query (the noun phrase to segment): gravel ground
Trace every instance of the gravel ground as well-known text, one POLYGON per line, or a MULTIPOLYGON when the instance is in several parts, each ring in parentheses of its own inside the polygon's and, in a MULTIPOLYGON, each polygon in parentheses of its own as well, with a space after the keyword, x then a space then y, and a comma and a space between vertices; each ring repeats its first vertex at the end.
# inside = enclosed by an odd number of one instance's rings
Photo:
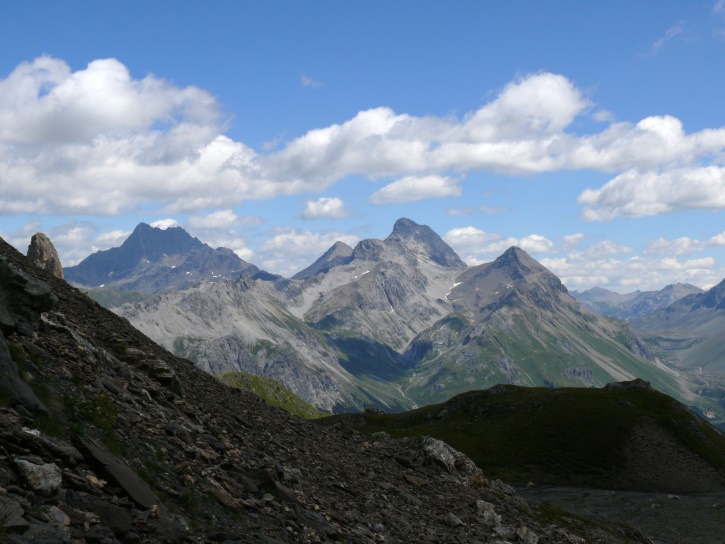
POLYGON ((572 513, 612 521, 624 522, 639 528, 652 539, 655 544, 725 544, 725 493, 679 495, 562 487, 535 486, 517 489, 517 493, 523 498, 531 503, 548 502, 572 513))

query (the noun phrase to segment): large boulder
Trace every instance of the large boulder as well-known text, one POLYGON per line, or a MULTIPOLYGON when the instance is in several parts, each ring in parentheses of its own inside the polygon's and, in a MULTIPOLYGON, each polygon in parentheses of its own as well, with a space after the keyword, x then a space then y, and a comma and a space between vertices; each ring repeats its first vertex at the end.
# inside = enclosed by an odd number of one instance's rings
POLYGON ((39 464, 23 459, 15 459, 15 465, 26 485, 34 491, 44 493, 51 493, 57 490, 62 482, 62 471, 55 463, 47 463, 39 464))
POLYGON ((51 240, 43 233, 37 233, 32 236, 27 253, 27 258, 37 266, 49 273, 58 278, 63 279, 63 269, 57 252, 51 240))

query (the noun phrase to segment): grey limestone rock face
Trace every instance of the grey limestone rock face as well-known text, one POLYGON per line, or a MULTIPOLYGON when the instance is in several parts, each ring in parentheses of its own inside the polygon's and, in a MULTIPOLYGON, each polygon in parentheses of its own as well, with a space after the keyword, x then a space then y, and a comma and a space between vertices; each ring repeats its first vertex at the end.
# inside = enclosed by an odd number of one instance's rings
POLYGON ((352 259, 353 249, 343 242, 338 241, 330 248, 316 261, 311 265, 294 275, 292 279, 298 280, 312 277, 319 273, 328 271, 331 268, 349 263, 352 259))
POLYGON ((37 266, 58 278, 63 280, 63 269, 57 252, 51 240, 43 233, 40 232, 33 235, 27 253, 27 258, 37 266))
POLYGON ((429 227, 425 225, 420 225, 406 218, 402 218, 395 222, 392 234, 384 241, 390 246, 417 247, 429 256, 432 261, 442 266, 456 268, 466 268, 466 263, 429 227))

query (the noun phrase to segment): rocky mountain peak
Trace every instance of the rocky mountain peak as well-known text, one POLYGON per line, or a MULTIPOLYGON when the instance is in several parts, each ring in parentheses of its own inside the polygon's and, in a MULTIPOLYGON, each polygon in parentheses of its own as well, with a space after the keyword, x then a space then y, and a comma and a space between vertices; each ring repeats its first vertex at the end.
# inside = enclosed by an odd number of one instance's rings
POLYGON ((468 266, 460 258, 451 247, 446 244, 439 235, 426 225, 420 225, 407 218, 400 218, 395 222, 392 233, 385 240, 386 245, 391 246, 399 245, 408 248, 414 248, 424 253, 433 261, 442 266, 460 268, 468 266))
POLYGON ((413 235, 423 229, 429 227, 422 226, 411 220, 407 218, 400 218, 395 222, 392 233, 391 235, 408 236, 413 235))
POLYGON ((179 289, 204 280, 214 281, 220 278, 231 278, 241 273, 255 274, 259 269, 242 260, 229 248, 214 249, 193 237, 180 227, 161 229, 141 222, 126 240, 118 247, 94 253, 75 266, 64 269, 66 279, 70 282, 90 287, 107 287, 125 290, 137 290, 144 293, 153 293, 166 289, 179 289))
POLYGON ((59 256, 54 246, 49 237, 40 232, 33 235, 27 252, 27 256, 29 260, 42 269, 48 272, 59 279, 64 279, 63 270, 59 256))
POLYGON ((522 277, 534 272, 546 270, 542 265, 532 258, 523 250, 515 246, 513 246, 508 249, 492 263, 492 267, 506 269, 515 274, 522 277))
POLYGON ((158 228, 141 222, 119 248, 126 250, 135 257, 155 260, 166 254, 183 253, 205 246, 202 242, 190 235, 181 227, 172 227, 165 229, 158 228))
POLYGON ((327 251, 330 253, 340 254, 345 253, 348 257, 352 252, 352 248, 348 245, 341 241, 336 241, 334 245, 327 251))

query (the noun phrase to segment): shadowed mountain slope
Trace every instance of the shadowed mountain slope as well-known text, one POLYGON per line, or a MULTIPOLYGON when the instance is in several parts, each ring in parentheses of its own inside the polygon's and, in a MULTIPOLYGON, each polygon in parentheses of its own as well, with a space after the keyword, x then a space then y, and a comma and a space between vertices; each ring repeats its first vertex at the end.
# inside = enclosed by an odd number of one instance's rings
POLYGON ((545 389, 503 385, 459 395, 443 403, 400 414, 346 414, 321 420, 326 425, 341 425, 367 434, 384 430, 394 436, 431 436, 442 439, 468 455, 492 474, 520 484, 532 480, 540 484, 593 487, 639 491, 678 492, 722 492, 725 488, 725 435, 673 399, 651 388, 647 382, 637 381, 612 383, 602 389, 586 388, 545 389))

